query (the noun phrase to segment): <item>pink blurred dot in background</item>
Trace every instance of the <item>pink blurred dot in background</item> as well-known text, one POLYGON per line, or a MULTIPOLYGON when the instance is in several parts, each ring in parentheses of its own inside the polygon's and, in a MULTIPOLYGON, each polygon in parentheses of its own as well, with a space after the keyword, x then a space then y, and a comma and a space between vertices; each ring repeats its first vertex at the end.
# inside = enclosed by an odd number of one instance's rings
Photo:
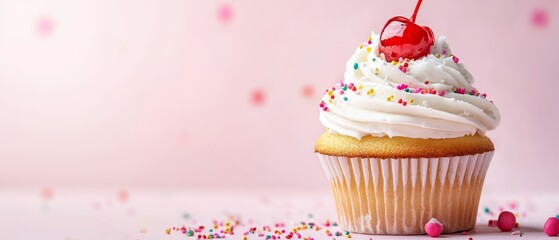
POLYGON ((312 98, 314 94, 314 90, 312 86, 310 85, 305 85, 302 89, 302 93, 303 97, 308 98, 312 98))
POLYGON ((233 10, 231 6, 229 4, 225 3, 223 4, 221 4, 218 8, 218 19, 219 19, 221 23, 230 23, 233 17, 233 10))
POLYGON ((255 89, 251 94, 251 101, 254 105, 258 106, 263 104, 265 100, 265 95, 263 91, 259 89, 255 89))
POLYGON ((546 27, 548 23, 548 13, 543 9, 537 9, 533 11, 532 16, 532 24, 536 27, 546 27))
POLYGON ((180 131, 178 138, 178 143, 181 145, 186 144, 188 142, 189 136, 187 132, 185 131, 181 132, 180 131))
POLYGON ((52 188, 47 188, 49 187, 42 189, 40 194, 42 199, 48 200, 52 199, 52 198, 54 194, 54 192, 52 188))
POLYGON ((39 18, 36 24, 36 29, 39 35, 43 36, 47 36, 51 35, 54 29, 54 25, 53 20, 49 17, 44 16, 39 18))
POLYGON ((117 193, 117 197, 120 202, 124 202, 123 203, 128 201, 129 199, 129 193, 127 191, 123 190, 122 190, 117 193))

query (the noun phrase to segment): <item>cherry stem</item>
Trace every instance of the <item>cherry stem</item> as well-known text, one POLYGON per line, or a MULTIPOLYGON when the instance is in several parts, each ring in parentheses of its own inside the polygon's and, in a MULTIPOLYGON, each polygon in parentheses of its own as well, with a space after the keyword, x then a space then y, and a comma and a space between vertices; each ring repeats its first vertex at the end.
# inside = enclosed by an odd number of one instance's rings
POLYGON ((422 2, 422 0, 418 0, 418 1, 415 7, 412 17, 409 19, 414 23, 415 23, 416 17, 419 9, 422 2))

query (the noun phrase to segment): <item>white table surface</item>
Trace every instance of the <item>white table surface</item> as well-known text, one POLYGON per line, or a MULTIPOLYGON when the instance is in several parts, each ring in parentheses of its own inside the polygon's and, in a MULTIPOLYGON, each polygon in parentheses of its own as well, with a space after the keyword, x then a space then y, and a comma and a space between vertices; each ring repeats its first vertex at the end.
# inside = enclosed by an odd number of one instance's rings
MULTIPOLYGON (((226 221, 230 215, 241 219, 245 225, 237 228, 234 235, 227 235, 227 239, 242 239, 242 233, 252 227, 273 226, 277 223, 284 223, 288 231, 300 221, 313 222, 320 226, 327 220, 336 221, 333 201, 330 193, 307 193, 284 191, 266 191, 252 192, 196 190, 128 190, 119 195, 119 190, 98 190, 94 191, 54 189, 52 196, 45 196, 40 188, 29 190, 0 190, 0 239, 59 239, 63 240, 112 239, 197 239, 175 231, 168 235, 164 230, 176 226, 195 227, 201 225, 209 227, 212 220, 226 221)), ((551 239, 543 233, 543 224, 548 217, 559 214, 559 195, 531 196, 503 196, 483 194, 477 228, 464 235, 460 234, 444 235, 440 238, 467 239, 513 239, 521 236, 501 232, 496 228, 487 226, 487 221, 498 217, 484 212, 485 206, 497 214, 501 208, 518 213, 519 230, 525 234, 521 238, 536 239, 551 239)), ((303 237, 314 237, 314 239, 348 239, 345 235, 341 237, 327 237, 323 228, 321 231, 307 230, 301 232, 303 237)), ((402 236, 388 236, 352 234, 352 239, 402 239, 402 236)), ((429 239, 427 235, 405 236, 406 239, 429 239)), ((265 239, 250 234, 247 239, 265 239)), ((327 227, 332 233, 340 229, 335 227, 327 227)))

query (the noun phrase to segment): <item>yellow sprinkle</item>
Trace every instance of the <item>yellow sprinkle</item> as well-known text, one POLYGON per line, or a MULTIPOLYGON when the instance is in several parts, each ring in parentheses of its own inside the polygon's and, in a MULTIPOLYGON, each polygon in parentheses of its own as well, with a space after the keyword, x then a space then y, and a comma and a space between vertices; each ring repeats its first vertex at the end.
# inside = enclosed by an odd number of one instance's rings
POLYGON ((440 54, 436 53, 438 54, 435 54, 436 58, 440 58, 440 54))
POLYGON ((367 47, 366 50, 369 54, 370 53, 372 49, 370 48, 372 47, 367 47))
POLYGON ((386 100, 389 102, 391 101, 391 98, 389 97, 388 96, 386 100))
POLYGON ((375 71, 378 72, 380 70, 377 68, 375 68, 375 71))
POLYGON ((372 37, 368 37, 368 40, 371 41, 372 39, 372 37))
POLYGON ((347 238, 352 238, 350 234, 349 235, 348 233, 347 238))
POLYGON ((359 49, 362 49, 363 48, 363 44, 360 44, 359 47, 359 49))
POLYGON ((243 236, 242 240, 243 239, 244 240, 248 240, 248 237, 247 236, 243 236))
POLYGON ((358 89, 361 90, 363 89, 363 86, 359 86, 358 89))
POLYGON ((329 97, 330 96, 334 95, 333 94, 333 93, 330 89, 328 92, 329 97))
POLYGON ((411 98, 409 101, 410 104, 414 102, 413 98, 412 100, 411 98))
POLYGON ((297 228, 293 229, 293 233, 297 233, 297 229, 295 229, 297 228))
POLYGON ((165 230, 166 234, 169 235, 170 235, 171 229, 169 228, 165 230))
POLYGON ((230 222, 226 222, 225 226, 230 226, 230 222))
POLYGON ((332 99, 329 99, 329 103, 332 103, 332 99))
POLYGON ((392 65, 396 65, 397 63, 397 62, 393 60, 391 63, 392 65))
POLYGON ((427 89, 423 89, 423 93, 427 93, 427 89))

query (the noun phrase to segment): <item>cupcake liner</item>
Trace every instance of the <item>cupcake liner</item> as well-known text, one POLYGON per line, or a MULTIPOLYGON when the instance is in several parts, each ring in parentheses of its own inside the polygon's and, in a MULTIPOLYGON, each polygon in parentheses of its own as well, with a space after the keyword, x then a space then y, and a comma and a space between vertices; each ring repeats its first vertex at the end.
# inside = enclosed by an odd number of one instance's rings
POLYGON ((435 158, 400 158, 390 159, 341 157, 317 154, 325 171, 334 195, 339 220, 341 227, 352 232, 371 234, 425 234, 424 225, 432 218, 437 218, 444 226, 443 233, 457 232, 472 229, 475 225, 480 195, 485 175, 494 151, 490 151, 481 154, 435 158))

